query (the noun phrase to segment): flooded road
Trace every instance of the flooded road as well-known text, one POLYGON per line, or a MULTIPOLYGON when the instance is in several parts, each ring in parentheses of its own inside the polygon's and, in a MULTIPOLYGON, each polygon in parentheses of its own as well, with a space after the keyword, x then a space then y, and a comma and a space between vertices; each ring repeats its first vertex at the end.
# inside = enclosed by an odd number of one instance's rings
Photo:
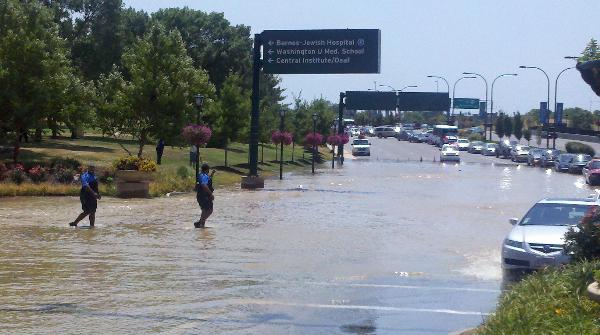
POLYGON ((200 213, 192 195, 146 200, 101 199, 95 229, 77 229, 66 226, 79 211, 79 198, 0 198, 0 334, 73 334, 94 333, 133 334, 440 334, 480 324, 494 308, 501 286, 500 245, 510 226, 507 219, 521 216, 536 201, 545 196, 585 197, 591 192, 581 177, 521 166, 474 162, 457 165, 402 160, 402 150, 414 150, 407 142, 374 142, 373 150, 400 151, 381 158, 348 159, 342 169, 321 169, 317 175, 290 175, 284 181, 268 180, 263 191, 216 190, 215 214, 208 220, 208 229, 200 230, 191 228, 200 213))

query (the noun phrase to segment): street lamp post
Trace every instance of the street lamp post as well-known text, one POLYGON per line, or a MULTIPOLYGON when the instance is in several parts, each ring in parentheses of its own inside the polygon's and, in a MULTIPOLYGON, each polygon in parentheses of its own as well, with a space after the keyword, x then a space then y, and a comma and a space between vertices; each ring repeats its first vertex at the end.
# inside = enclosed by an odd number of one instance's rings
MULTIPOLYGON (((493 114, 494 102, 494 94, 493 96, 494 89, 494 85, 497 79, 498 79, 505 76, 517 76, 517 74, 513 73, 506 73, 498 76, 492 81, 490 96, 490 118, 494 115, 493 114)), ((490 141, 491 139, 491 129, 490 131, 490 141)), ((490 120, 490 123, 492 123, 491 120, 492 122, 491 118, 490 120)))
POLYGON ((490 113, 489 122, 487 122, 487 113, 488 91, 488 85, 487 81, 481 74, 472 72, 463 72, 463 75, 472 75, 480 77, 484 82, 485 84, 485 97, 486 111, 485 109, 486 115, 486 123, 488 124, 489 128, 489 132, 490 142, 491 140, 492 134, 491 117, 492 117, 490 113))
MULTIPOLYGON (((204 96, 200 94, 196 94, 198 95, 195 95, 195 104, 197 108, 196 123, 196 124, 200 124, 200 117, 202 109, 204 98, 204 96)), ((195 173, 196 183, 198 178, 199 172, 199 145, 196 145, 196 154, 195 169, 195 173)))
MULTIPOLYGON (((550 81, 549 77, 545 71, 538 67, 534 66, 524 66, 522 65, 518 68, 525 69, 536 69, 542 72, 546 76, 547 80, 547 107, 549 110, 550 104, 549 106, 550 100, 550 81)), ((545 121, 544 125, 546 129, 547 148, 549 148, 549 139, 548 126, 546 122, 545 121)))
POLYGON ((415 85, 408 85, 399 90, 397 90, 393 87, 389 85, 385 85, 381 84, 378 86, 383 87, 387 87, 389 88, 396 93, 396 105, 395 114, 397 115, 399 114, 398 103, 398 99, 399 93, 404 91, 405 89, 410 88, 416 88, 419 86, 415 85))
MULTIPOLYGON (((434 78, 441 79, 445 82, 447 86, 447 91, 449 95, 450 93, 450 87, 448 82, 444 77, 433 75, 429 75, 426 77, 430 78, 434 78)), ((448 109, 447 114, 449 117, 450 111, 450 104, 448 109)), ((452 102, 453 104, 453 101, 452 102)))
MULTIPOLYGON (((283 140, 281 137, 280 148, 280 180, 282 180, 283 166, 283 140)), ((280 109, 280 124, 279 131, 280 129, 280 134, 283 134, 284 127, 284 123, 285 111, 283 108, 281 111, 280 109)))
MULTIPOLYGON (((315 156, 316 146, 316 142, 313 142, 312 163, 312 174, 316 173, 315 172, 315 156)), ((312 116, 313 124, 313 139, 315 138, 316 134, 316 123, 318 115, 315 113, 314 112, 312 116)))
MULTIPOLYGON (((576 67, 568 67, 559 72, 559 73, 556 78, 555 83, 554 102, 555 102, 554 106, 555 106, 554 110, 555 114, 555 120, 554 118, 555 127, 558 126, 562 126, 556 124, 556 113, 558 109, 557 106, 558 106, 557 95, 558 85, 558 81, 561 75, 568 70, 575 68, 576 67)), ((556 145, 555 146, 556 141, 556 137, 554 135, 553 137, 553 149, 555 149, 556 145)))
MULTIPOLYGON (((455 94, 455 90, 457 83, 463 79, 474 79, 477 77, 471 76, 463 76, 456 80, 453 86, 452 99, 452 115, 454 115, 455 103, 454 105, 455 94)), ((447 120, 448 125, 450 122, 450 115, 448 115, 447 120)))

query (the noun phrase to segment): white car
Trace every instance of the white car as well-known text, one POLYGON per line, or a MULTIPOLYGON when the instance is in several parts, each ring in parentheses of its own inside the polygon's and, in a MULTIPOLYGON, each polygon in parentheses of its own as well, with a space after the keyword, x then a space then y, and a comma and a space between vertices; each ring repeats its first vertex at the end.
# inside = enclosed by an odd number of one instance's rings
POLYGON ((361 135, 360 134, 360 132, 358 128, 351 128, 350 131, 350 133, 352 137, 357 136, 361 135))
POLYGON ((467 139, 462 138, 458 138, 457 142, 458 148, 460 151, 464 151, 468 150, 470 143, 471 142, 467 139))
POLYGON ((454 145, 450 145, 446 144, 442 146, 440 156, 440 162, 444 162, 449 161, 459 162, 460 160, 459 152, 458 148, 454 145))
POLYGON ((513 218, 509 220, 513 227, 504 240, 502 247, 502 266, 505 275, 509 275, 516 270, 525 270, 536 269, 564 264, 570 262, 570 255, 564 251, 565 234, 571 227, 575 227, 587 217, 591 216, 599 206, 597 195, 584 199, 558 198, 544 199, 538 202, 526 213, 522 219, 513 218))
POLYGON ((370 147, 371 145, 368 139, 354 139, 351 144, 352 148, 352 155, 355 156, 370 156, 370 147))

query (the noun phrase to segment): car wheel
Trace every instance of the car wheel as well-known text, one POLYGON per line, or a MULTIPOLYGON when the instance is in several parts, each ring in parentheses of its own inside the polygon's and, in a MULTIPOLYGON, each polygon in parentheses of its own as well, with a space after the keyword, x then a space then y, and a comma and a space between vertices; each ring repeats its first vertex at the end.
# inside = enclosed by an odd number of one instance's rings
POLYGON ((380 134, 377 135, 378 138, 382 138, 382 135, 380 134))

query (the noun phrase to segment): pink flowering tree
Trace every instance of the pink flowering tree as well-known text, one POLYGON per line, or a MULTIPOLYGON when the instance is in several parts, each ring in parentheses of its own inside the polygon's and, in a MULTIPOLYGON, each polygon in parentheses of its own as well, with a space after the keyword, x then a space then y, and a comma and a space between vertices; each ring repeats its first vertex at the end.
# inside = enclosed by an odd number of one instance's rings
POLYGON ((311 131, 311 133, 308 133, 305 137, 305 143, 313 147, 313 150, 315 150, 315 148, 323 143, 323 135, 322 135, 319 133, 314 133, 314 135, 311 131))
MULTIPOLYGON (((283 152, 283 145, 288 145, 292 144, 293 140, 293 134, 289 132, 285 132, 275 131, 271 134, 271 142, 277 145, 281 145, 281 152, 283 152)), ((279 157, 279 160, 282 161, 284 157, 279 157)), ((276 161, 277 159, 277 151, 276 153, 276 161)))
MULTIPOLYGON (((212 135, 212 130, 208 126, 201 124, 189 124, 183 128, 181 134, 182 136, 188 144, 196 146, 197 160, 196 162, 199 162, 199 150, 200 146, 207 144, 210 139, 212 135)), ((198 170, 198 167, 195 168, 198 170)))

